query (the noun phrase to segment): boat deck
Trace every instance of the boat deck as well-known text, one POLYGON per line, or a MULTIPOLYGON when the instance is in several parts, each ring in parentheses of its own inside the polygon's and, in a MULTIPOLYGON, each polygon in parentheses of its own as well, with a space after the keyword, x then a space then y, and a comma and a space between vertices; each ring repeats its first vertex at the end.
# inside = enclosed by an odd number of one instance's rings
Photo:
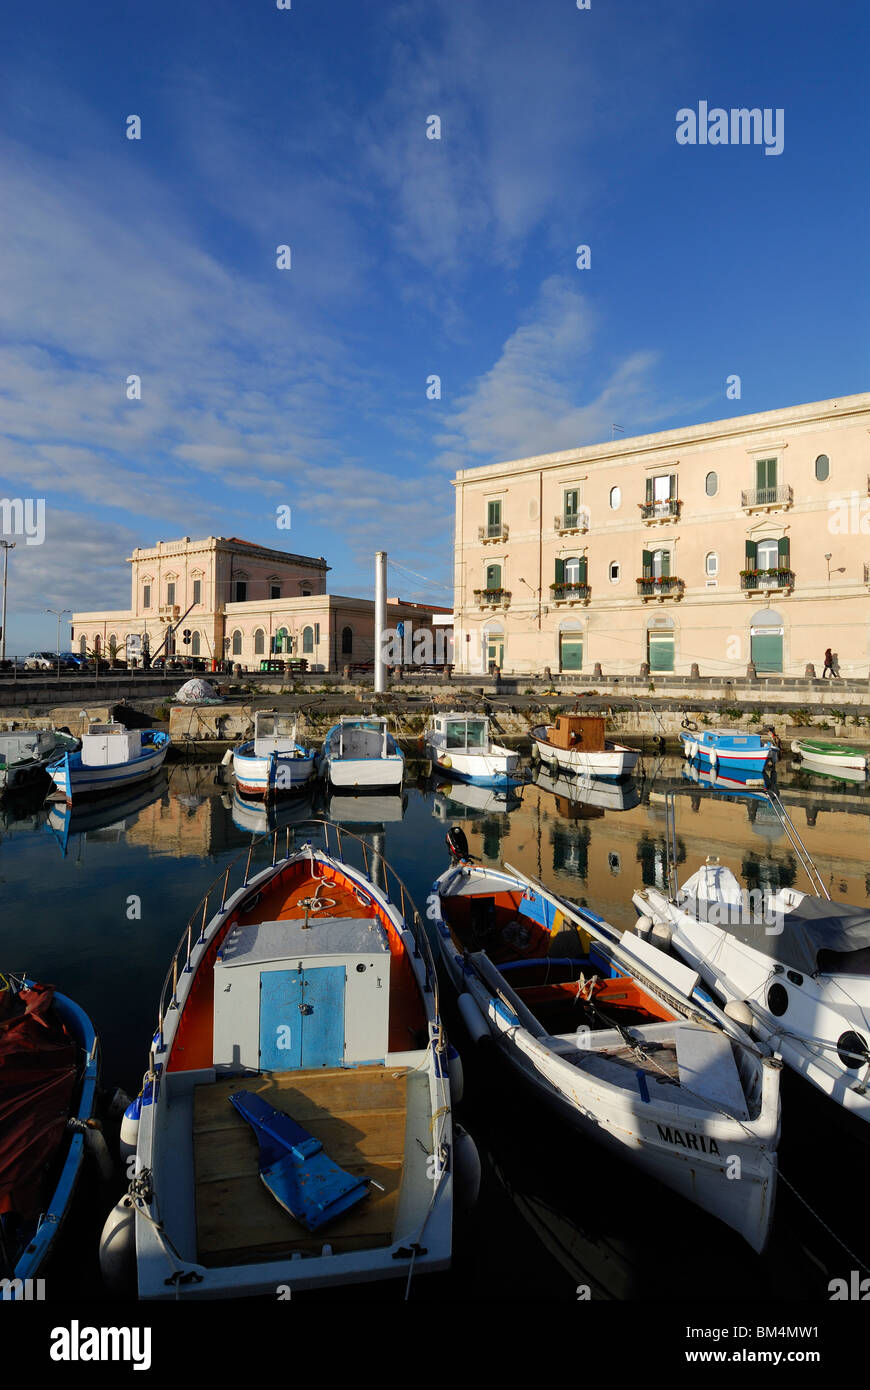
POLYGON ((337 1254, 392 1244, 402 1181, 407 1122, 407 1069, 363 1066, 351 1069, 317 1069, 235 1077, 194 1088, 194 1171, 198 1261, 207 1266, 238 1264, 294 1252, 319 1255, 325 1243, 337 1254), (372 1177, 384 1190, 372 1186, 364 1201, 316 1233, 311 1233, 282 1208, 263 1183, 258 1172, 258 1143, 251 1128, 228 1101, 230 1095, 244 1088, 288 1114, 322 1142, 325 1153, 350 1174, 372 1177))

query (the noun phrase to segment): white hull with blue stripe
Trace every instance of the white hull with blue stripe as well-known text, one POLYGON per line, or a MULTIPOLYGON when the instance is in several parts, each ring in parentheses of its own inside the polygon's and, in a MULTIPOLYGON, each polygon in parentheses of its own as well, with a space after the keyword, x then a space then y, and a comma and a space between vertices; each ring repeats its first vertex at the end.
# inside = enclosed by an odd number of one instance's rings
POLYGON ((777 753, 775 745, 758 734, 713 730, 685 731, 680 734, 684 757, 691 762, 697 762, 703 767, 725 771, 732 770, 761 774, 776 761, 777 753))
POLYGON ((458 712, 433 716, 423 736, 424 748, 433 765, 433 770, 459 781, 486 788, 508 789, 521 784, 523 779, 519 774, 519 754, 492 742, 489 718, 458 712))
POLYGON ((163 765, 170 743, 169 735, 159 730, 123 731, 125 737, 114 732, 105 736, 93 726, 83 738, 81 752, 68 752, 48 765, 47 770, 61 796, 68 802, 80 797, 115 791, 132 785, 154 774, 163 765), (111 760, 116 753, 127 754, 117 760, 96 761, 101 756, 111 760))
POLYGON ((233 751, 233 767, 238 789, 246 796, 269 797, 283 793, 295 793, 305 788, 315 775, 315 752, 299 747, 289 752, 273 752, 265 756, 256 756, 254 752, 254 741, 248 741, 233 751))
POLYGON ((374 788, 400 788, 404 778, 405 759, 395 739, 389 732, 386 719, 381 717, 361 718, 343 716, 339 723, 329 730, 317 761, 318 772, 335 788, 364 790, 374 788))

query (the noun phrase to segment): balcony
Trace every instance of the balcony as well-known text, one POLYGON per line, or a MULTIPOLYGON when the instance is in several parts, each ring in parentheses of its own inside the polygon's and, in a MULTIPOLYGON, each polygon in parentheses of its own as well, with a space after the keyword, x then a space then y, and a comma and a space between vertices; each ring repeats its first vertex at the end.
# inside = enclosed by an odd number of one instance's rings
POLYGON ((757 510, 773 511, 779 509, 787 509, 793 505, 793 490, 790 485, 784 484, 774 487, 743 490, 741 505, 743 509, 748 511, 757 510))
POLYGON ((569 513, 554 516, 554 530, 560 534, 569 534, 573 533, 584 534, 588 531, 588 513, 581 511, 575 513, 569 513))
POLYGON ((789 569, 769 569, 767 570, 742 571, 740 577, 742 591, 753 593, 764 591, 779 591, 789 593, 795 588, 795 574, 789 569))
POLYGON ((556 604, 564 603, 571 604, 580 602, 588 603, 591 595, 591 587, 588 583, 570 582, 558 582, 550 585, 551 599, 556 604))
POLYGON ((180 605, 174 604, 168 604, 159 606, 158 612, 160 620, 172 621, 180 618, 180 605))
POLYGON ((678 520, 682 504, 680 499, 674 498, 666 499, 658 499, 651 502, 638 504, 641 512, 641 519, 644 524, 652 524, 678 520))
POLYGON ((478 529, 479 543, 486 544, 492 542, 504 542, 508 540, 509 536, 509 527, 499 522, 498 524, 479 526, 478 529))
POLYGON ((649 577, 637 579, 638 594, 643 600, 654 599, 662 601, 666 598, 682 599, 685 583, 681 578, 669 576, 663 576, 656 578, 649 577))
POLYGON ((473 589, 474 599, 480 608, 508 608, 511 597, 511 591, 500 588, 473 589))

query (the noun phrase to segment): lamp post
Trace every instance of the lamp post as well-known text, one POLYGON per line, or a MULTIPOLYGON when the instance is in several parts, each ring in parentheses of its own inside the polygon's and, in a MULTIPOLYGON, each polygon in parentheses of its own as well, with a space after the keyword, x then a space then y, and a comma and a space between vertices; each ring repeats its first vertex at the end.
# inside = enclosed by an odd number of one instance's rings
POLYGON ((56 647, 57 663, 57 671, 58 679, 60 676, 60 629, 62 617, 66 614, 70 614, 72 610, 55 610, 47 607, 46 612, 56 615, 57 619, 57 643, 56 647))
POLYGON ((0 539, 0 544, 3 548, 4 554, 2 612, 2 627, 0 627, 0 659, 5 661, 6 655, 6 606, 8 555, 9 550, 15 547, 15 543, 0 539))
POLYGON ((827 565, 827 579, 829 584, 830 582, 831 573, 845 573, 845 567, 837 567, 832 571, 830 562, 832 558, 832 553, 826 553, 825 557, 827 565))

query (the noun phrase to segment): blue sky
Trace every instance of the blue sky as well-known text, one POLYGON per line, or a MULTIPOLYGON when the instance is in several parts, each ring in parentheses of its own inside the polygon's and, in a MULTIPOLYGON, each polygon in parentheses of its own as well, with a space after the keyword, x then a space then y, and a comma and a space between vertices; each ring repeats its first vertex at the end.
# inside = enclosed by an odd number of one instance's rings
POLYGON ((127 607, 131 547, 184 535, 229 534, 328 558, 333 592, 372 593, 372 551, 381 547, 431 584, 392 573, 389 591, 450 603, 453 475, 457 468, 608 440, 614 421, 627 435, 854 393, 868 387, 868 17, 864 3, 595 0, 587 12, 567 0, 296 0, 283 12, 270 0, 47 0, 4 17, 0 48, 0 497, 46 498, 46 543, 17 546, 10 559, 8 651, 55 645, 56 624, 44 608, 127 607), (675 112, 704 100, 712 106, 783 108, 785 145, 777 157, 756 146, 678 146, 675 112), (277 506, 292 507, 292 531, 276 530, 277 506), (728 374, 742 376, 742 399, 725 398, 728 374), (591 246, 591 269, 575 268, 577 244, 591 246), (125 138, 128 115, 142 118, 142 140, 125 138), (292 269, 276 269, 276 247, 291 246, 292 269), (129 375, 141 376, 142 400, 126 399, 129 375), (441 400, 426 399, 429 375, 442 377, 441 400), (441 140, 425 138, 430 114, 442 119, 441 140))

